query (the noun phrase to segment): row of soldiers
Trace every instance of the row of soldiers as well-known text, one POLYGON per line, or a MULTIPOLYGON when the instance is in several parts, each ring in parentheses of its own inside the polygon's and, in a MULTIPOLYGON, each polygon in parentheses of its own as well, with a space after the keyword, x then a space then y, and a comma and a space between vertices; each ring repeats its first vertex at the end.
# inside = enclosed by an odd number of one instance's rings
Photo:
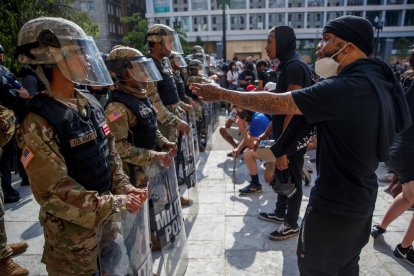
MULTIPOLYGON (((105 63, 93 41, 76 23, 60 18, 42 17, 27 22, 20 31, 18 37, 18 58, 20 62, 31 66, 47 89, 29 100, 25 108, 25 115, 16 132, 16 138, 22 151, 20 160, 28 176, 33 195, 40 206, 39 221, 43 227, 45 242, 42 261, 50 275, 92 274, 99 272, 98 253, 98 233, 102 226, 116 214, 126 211, 133 213, 139 212, 151 196, 151 186, 147 189, 149 177, 147 168, 153 165, 168 167, 172 164, 178 150, 179 137, 190 135, 190 127, 187 119, 191 110, 201 110, 197 96, 189 97, 187 86, 193 82, 213 82, 206 77, 198 74, 204 63, 195 56, 189 65, 189 74, 186 81, 182 80, 183 67, 181 46, 176 32, 166 25, 156 24, 149 28, 146 35, 146 42, 149 52, 145 55, 133 48, 122 46, 115 46, 108 55, 105 63), (100 87, 110 87, 110 96, 104 109, 94 95, 82 90, 79 86, 85 86, 91 91, 100 87)), ((9 255, 0 256, 0 275, 27 275, 28 271, 13 262, 9 255)), ((4 226, 1 230, 0 253, 7 246, 4 226)), ((191 204, 188 199, 182 198, 180 202, 184 205, 191 204)))

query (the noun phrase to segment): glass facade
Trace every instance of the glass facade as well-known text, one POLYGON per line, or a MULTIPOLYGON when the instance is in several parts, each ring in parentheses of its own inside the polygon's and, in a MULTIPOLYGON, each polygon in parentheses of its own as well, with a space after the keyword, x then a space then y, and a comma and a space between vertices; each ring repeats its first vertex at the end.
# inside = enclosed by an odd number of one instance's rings
POLYGON ((324 0, 312 0, 308 1, 308 7, 323 7, 324 5, 324 0))
POLYGON ((249 0, 249 5, 250 9, 261 8, 265 8, 265 0, 249 0))
POLYGON ((324 24, 323 23, 323 12, 308 12, 307 15, 307 28, 322 28, 324 24))
POLYGON ((230 15, 230 30, 246 30, 246 15, 244 14, 233 14, 235 15, 230 15))
POLYGON ((269 9, 270 8, 282 8, 286 7, 286 0, 268 0, 269 9))
POLYGON ((288 26, 292 27, 293 28, 303 28, 304 24, 304 13, 289 13, 288 16, 288 26))
POLYGON ((414 26, 414 10, 406 10, 405 18, 404 22, 404 26, 414 26))
POLYGON ((208 2, 204 0, 191 0, 191 7, 192 11, 204 11, 208 10, 208 2))
POLYGON ((265 27, 265 14, 250 14, 249 17, 249 26, 250 30, 263 30, 265 27))
POLYGON ((222 25, 223 20, 222 19, 222 15, 218 15, 220 16, 212 16, 211 21, 212 19, 211 23, 212 31, 215 31, 222 30, 223 24, 222 25))
POLYGON ((206 16, 194 16, 192 17, 193 23, 193 32, 208 31, 208 17, 206 16))
POLYGON ((384 26, 400 26, 402 22, 402 11, 400 10, 387 10, 385 14, 385 19, 384 26))
POLYGON ((272 27, 281 25, 285 25, 285 13, 276 13, 274 14, 269 14, 268 17, 268 25, 269 23, 268 29, 272 28, 272 27))
POLYGON ((230 3, 229 8, 232 9, 244 9, 248 8, 246 6, 246 0, 230 0, 230 3))
POLYGON ((304 7, 305 5, 305 0, 291 0, 293 1, 288 1, 288 6, 289 8, 294 7, 304 7))

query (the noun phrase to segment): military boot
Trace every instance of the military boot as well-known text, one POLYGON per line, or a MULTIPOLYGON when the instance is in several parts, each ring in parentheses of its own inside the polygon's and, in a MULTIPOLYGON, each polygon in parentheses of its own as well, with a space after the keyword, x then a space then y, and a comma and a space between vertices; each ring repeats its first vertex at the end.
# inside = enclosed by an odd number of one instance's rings
POLYGON ((11 257, 8 257, 0 261, 0 275, 5 276, 24 276, 29 275, 29 271, 13 261, 11 257))
POLYGON ((13 256, 17 255, 26 251, 28 247, 28 244, 25 242, 18 242, 20 243, 16 243, 8 244, 8 245, 12 250, 13 251, 11 256, 13 256))

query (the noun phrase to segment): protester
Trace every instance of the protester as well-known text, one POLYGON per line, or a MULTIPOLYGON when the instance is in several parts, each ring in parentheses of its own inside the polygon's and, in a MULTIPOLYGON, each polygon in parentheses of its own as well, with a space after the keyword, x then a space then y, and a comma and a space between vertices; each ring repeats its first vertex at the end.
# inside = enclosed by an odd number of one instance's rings
POLYGON ((316 73, 324 79, 312 86, 283 94, 261 92, 255 93, 243 93, 227 90, 209 85, 192 84, 191 90, 205 100, 223 100, 250 110, 271 114, 302 114, 309 123, 316 124, 318 144, 317 151, 317 178, 311 192, 307 209, 302 222, 297 250, 299 271, 303 275, 359 275, 358 261, 361 250, 368 241, 378 188, 377 178, 375 172, 380 161, 387 160, 394 133, 406 129, 411 123, 408 107, 400 86, 390 68, 382 60, 367 58, 373 51, 373 28, 370 22, 364 18, 353 16, 342 16, 328 22, 323 30, 322 38, 317 47, 316 73))
POLYGON ((39 221, 43 227, 45 243, 42 260, 49 275, 92 274, 98 272, 98 231, 111 216, 124 210, 136 213, 147 198, 147 190, 133 187, 122 169, 121 159, 115 149, 114 138, 106 122, 103 109, 93 96, 75 89, 75 84, 107 86, 113 83, 93 40, 75 23, 61 18, 41 17, 29 21, 21 28, 18 38, 19 61, 24 64, 32 64, 48 91, 37 95, 29 102, 26 115, 17 134, 20 147, 23 152, 21 159, 28 176, 33 194, 40 207, 39 221))
POLYGON ((227 73, 227 77, 228 89, 234 90, 238 88, 239 87, 238 83, 239 73, 237 69, 236 63, 234 61, 229 64, 229 69, 227 73))
MULTIPOLYGON (((380 223, 374 225, 371 231, 371 235, 375 239, 379 236, 385 233, 388 226, 405 211, 414 204, 414 173, 412 165, 414 161, 414 126, 412 126, 403 133, 395 135, 390 151, 390 160, 389 164, 391 168, 398 176, 402 186, 402 192, 396 196, 380 223)), ((403 259, 414 266, 414 252, 413 248, 414 234, 414 216, 412 216, 406 233, 401 243, 397 245, 394 251, 394 255, 398 258, 403 259)), ((414 51, 412 51, 410 58, 410 70, 406 71, 401 77, 401 81, 410 110, 411 116, 414 117, 414 51)))

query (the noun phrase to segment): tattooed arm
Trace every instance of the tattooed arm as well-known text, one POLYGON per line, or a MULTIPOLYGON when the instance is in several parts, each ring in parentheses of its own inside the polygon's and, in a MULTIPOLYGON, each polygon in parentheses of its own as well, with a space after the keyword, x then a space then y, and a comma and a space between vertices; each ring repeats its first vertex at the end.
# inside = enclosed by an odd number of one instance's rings
POLYGON ((199 96, 204 100, 209 101, 214 101, 219 100, 228 102, 248 110, 259 112, 266 114, 293 114, 300 115, 302 114, 295 102, 290 92, 282 93, 278 94, 266 92, 258 92, 250 93, 234 91, 225 89, 211 85, 205 84, 192 84, 190 87, 193 93, 199 96))

